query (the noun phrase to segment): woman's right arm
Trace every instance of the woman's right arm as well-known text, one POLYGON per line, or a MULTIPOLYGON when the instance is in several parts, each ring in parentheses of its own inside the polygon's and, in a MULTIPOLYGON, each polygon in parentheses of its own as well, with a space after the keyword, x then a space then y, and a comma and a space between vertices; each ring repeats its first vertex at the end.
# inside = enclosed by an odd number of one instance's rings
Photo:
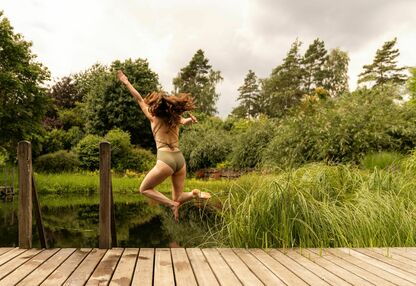
POLYGON ((153 120, 153 116, 149 113, 148 109, 148 105, 145 102, 140 94, 131 84, 128 79, 120 69, 117 73, 117 78, 126 86, 129 91, 137 101, 141 109, 147 118, 151 121, 153 120))
POLYGON ((198 122, 195 116, 193 116, 190 112, 189 115, 190 117, 189 118, 185 118, 181 117, 181 119, 180 123, 184 125, 187 125, 191 123, 196 123, 198 122))

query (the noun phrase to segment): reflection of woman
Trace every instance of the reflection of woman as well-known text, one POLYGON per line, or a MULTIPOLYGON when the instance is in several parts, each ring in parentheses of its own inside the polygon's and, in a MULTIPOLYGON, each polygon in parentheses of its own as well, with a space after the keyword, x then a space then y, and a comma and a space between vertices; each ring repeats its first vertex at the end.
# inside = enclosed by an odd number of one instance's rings
POLYGON ((172 209, 176 221, 179 216, 178 208, 184 202, 196 198, 208 199, 210 194, 195 189, 190 192, 183 192, 185 178, 186 176, 186 164, 183 156, 179 148, 179 125, 184 124, 197 123, 196 119, 191 113, 189 118, 182 118, 183 112, 191 110, 194 108, 191 98, 184 94, 177 96, 168 96, 162 92, 154 92, 145 99, 143 99, 137 90, 132 86, 127 78, 122 71, 118 71, 117 76, 120 81, 125 85, 138 102, 141 109, 150 122, 157 148, 157 160, 156 164, 145 177, 140 187, 140 193, 161 203, 168 206, 172 209), (164 180, 171 175, 173 185, 172 200, 154 189, 158 185, 164 181, 164 180))

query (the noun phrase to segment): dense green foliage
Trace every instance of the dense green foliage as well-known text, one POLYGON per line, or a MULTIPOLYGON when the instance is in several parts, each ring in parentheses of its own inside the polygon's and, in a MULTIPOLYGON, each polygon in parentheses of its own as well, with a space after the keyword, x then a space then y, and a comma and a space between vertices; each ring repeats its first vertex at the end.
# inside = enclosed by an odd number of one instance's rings
POLYGON ((37 150, 41 147, 37 144, 40 140, 40 136, 42 129, 41 121, 46 112, 49 104, 44 85, 45 81, 49 79, 49 70, 40 63, 36 61, 36 57, 31 50, 32 43, 24 40, 21 34, 15 33, 8 19, 4 17, 3 12, 0 10, 0 121, 0 145, 14 153, 18 141, 25 139, 33 141, 32 148, 37 150))
POLYGON ((85 137, 79 141, 75 149, 78 155, 81 162, 81 167, 88 170, 94 170, 98 169, 99 165, 99 143, 105 140, 102 137, 95 135, 90 134, 85 137))
POLYGON ((66 172, 70 172, 77 171, 80 165, 80 161, 78 159, 77 155, 72 152, 63 150, 55 152, 39 156, 34 163, 34 169, 37 172, 55 173, 66 172))

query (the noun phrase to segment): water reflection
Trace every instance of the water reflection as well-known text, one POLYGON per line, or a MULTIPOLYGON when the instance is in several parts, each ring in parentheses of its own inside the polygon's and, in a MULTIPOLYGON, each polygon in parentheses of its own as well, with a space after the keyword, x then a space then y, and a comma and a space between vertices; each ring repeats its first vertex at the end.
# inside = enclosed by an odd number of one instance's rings
MULTIPOLYGON (((117 194, 115 204, 117 238, 119 247, 155 247, 196 246, 201 243, 204 232, 195 221, 201 218, 196 214, 197 210, 191 206, 184 206, 183 211, 183 219, 188 221, 178 224, 173 221, 170 211, 159 205, 151 204, 140 196, 131 194, 117 194)), ((98 241, 99 199, 97 195, 72 194, 68 196, 45 194, 40 194, 40 201, 42 208, 42 215, 49 247, 98 247, 98 241)), ((18 201, 17 197, 13 202, 0 202, 0 246, 18 246, 18 215, 17 211, 18 201)), ((34 222, 33 231, 33 247, 40 247, 36 226, 34 222)))

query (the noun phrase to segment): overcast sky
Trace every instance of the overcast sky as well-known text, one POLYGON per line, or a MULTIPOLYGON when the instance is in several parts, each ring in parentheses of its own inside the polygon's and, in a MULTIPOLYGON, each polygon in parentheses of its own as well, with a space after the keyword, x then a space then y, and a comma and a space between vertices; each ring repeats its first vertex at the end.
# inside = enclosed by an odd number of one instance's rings
POLYGON ((400 51, 399 65, 416 66, 416 0, 351 0, 347 1, 323 0, 179 0, 140 0, 73 0, 69 1, 47 0, 0 0, 0 9, 10 21, 16 32, 23 34, 25 39, 33 42, 32 51, 38 55, 38 60, 48 67, 54 79, 87 69, 95 63, 109 64, 115 60, 147 58, 153 71, 158 73, 165 91, 172 91, 172 80, 181 68, 188 64, 196 50, 203 49, 213 68, 221 71, 224 80, 218 87, 220 98, 217 104, 220 117, 225 117, 237 104, 238 89, 250 68, 261 78, 269 76, 272 69, 280 63, 296 38, 303 42, 303 52, 316 37, 324 40, 327 50, 338 47, 348 52, 350 58, 349 73, 351 89, 356 87, 357 76, 362 70, 362 65, 371 63, 376 51, 384 42, 397 37, 400 51))

